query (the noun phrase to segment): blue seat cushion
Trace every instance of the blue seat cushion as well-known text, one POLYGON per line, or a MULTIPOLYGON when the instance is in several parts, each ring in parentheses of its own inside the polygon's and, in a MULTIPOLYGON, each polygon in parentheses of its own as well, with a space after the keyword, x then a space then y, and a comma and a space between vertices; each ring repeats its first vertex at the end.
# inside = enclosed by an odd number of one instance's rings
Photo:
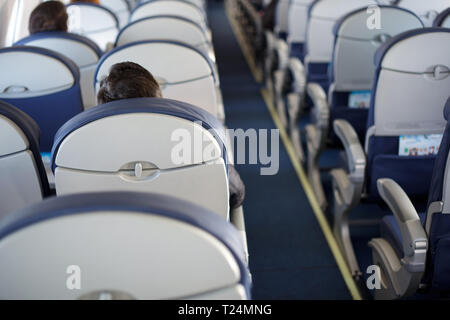
POLYGON ((304 43, 291 43, 290 48, 290 57, 297 58, 303 63, 304 59, 304 43))
MULTIPOLYGON (((399 257, 403 257, 403 252, 402 239, 399 226, 394 215, 386 215, 382 220, 380 225, 380 229, 381 237, 390 243, 393 248, 399 257)), ((426 215, 425 213, 419 213, 419 217, 423 225, 424 224, 426 215)))

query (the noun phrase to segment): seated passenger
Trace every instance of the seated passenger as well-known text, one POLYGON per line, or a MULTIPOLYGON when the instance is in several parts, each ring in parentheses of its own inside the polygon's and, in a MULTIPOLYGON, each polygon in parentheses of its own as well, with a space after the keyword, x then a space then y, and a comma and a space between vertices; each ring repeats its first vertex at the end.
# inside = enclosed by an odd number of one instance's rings
POLYGON ((67 32, 68 28, 67 24, 68 20, 68 16, 65 5, 58 1, 48 1, 40 4, 33 10, 30 16, 29 21, 29 33, 34 34, 40 32, 49 32, 54 31, 67 32))
MULTIPOLYGON (((111 67, 109 75, 100 82, 100 89, 97 96, 98 105, 122 99, 149 97, 162 98, 160 86, 151 73, 139 65, 131 62, 124 62, 116 64, 111 67)), ((228 164, 230 202, 230 209, 238 208, 242 203, 245 197, 245 187, 238 173, 235 169, 233 165, 228 164)))

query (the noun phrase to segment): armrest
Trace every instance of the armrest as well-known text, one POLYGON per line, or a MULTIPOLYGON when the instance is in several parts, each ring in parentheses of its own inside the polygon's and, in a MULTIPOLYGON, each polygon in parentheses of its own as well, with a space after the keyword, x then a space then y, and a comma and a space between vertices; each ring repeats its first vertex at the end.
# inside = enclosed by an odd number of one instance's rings
POLYGON ((348 166, 350 174, 350 181, 355 182, 363 183, 365 174, 366 164, 366 156, 355 131, 349 122, 345 120, 340 119, 333 122, 334 131, 339 138, 343 145, 347 156, 348 166))
POLYGON ((289 69, 293 79, 292 87, 294 92, 303 95, 305 91, 306 83, 306 74, 304 66, 301 61, 297 58, 291 58, 288 62, 287 68, 289 69))
POLYGON ((413 272, 423 272, 425 269, 426 256, 428 241, 426 234, 419 217, 414 207, 409 198, 400 186, 396 182, 391 179, 378 179, 377 183, 378 191, 393 213, 399 226, 401 234, 404 253, 403 261, 407 267, 408 271, 413 272))
POLYGON ((278 59, 278 64, 277 69, 285 69, 287 66, 289 58, 289 49, 287 44, 284 40, 280 39, 276 39, 275 45, 275 49, 278 59))
POLYGON ((328 129, 329 125, 329 116, 330 112, 326 94, 322 87, 316 83, 309 83, 307 86, 307 94, 311 99, 313 103, 314 107, 313 111, 315 116, 316 122, 318 127, 322 129, 328 129))

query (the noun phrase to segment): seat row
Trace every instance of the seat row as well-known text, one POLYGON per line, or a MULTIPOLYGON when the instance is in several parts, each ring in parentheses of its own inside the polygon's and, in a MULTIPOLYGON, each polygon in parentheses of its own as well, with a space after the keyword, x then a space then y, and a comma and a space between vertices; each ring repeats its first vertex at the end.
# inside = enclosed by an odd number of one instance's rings
MULTIPOLYGON (((437 172, 443 175, 446 165, 436 159, 449 155, 442 137, 445 128, 444 107, 450 94, 450 32, 448 28, 450 1, 396 1, 392 3, 358 0, 281 1, 277 5, 275 29, 266 33, 267 47, 265 65, 266 85, 270 91, 283 124, 289 131, 299 158, 306 167, 309 179, 321 207, 326 211, 330 197, 334 234, 355 280, 363 277, 354 250, 349 227, 350 213, 362 203, 387 203, 395 215, 388 215, 381 222, 383 238, 371 241, 375 263, 380 266, 383 273, 383 290, 375 290, 375 298, 401 298, 415 293, 419 287, 445 291, 450 289, 443 270, 428 270, 424 277, 425 265, 435 267, 447 260, 449 253, 444 251, 441 257, 434 256, 436 233, 429 233, 437 219, 428 217, 426 233, 412 205, 426 207, 428 195, 445 185, 444 180, 436 181, 437 172), (332 161, 330 175, 332 186, 329 194, 325 193, 323 169, 318 163, 325 158, 332 161)), ((441 201, 445 195, 445 189, 431 201, 441 201)))
POLYGON ((4 69, 0 78, 0 172, 6 192, 1 195, 0 242, 12 244, 0 253, 5 262, 1 270, 17 270, 12 273, 1 273, 0 281, 8 290, 0 290, 0 296, 6 298, 30 297, 47 298, 97 298, 103 295, 122 298, 250 298, 250 288, 244 220, 242 207, 229 212, 228 164, 232 162, 225 139, 224 116, 217 70, 205 11, 200 20, 194 21, 184 16, 191 11, 173 11, 175 7, 195 6, 183 1, 159 0, 140 3, 132 13, 138 17, 117 33, 116 48, 103 53, 104 48, 88 30, 102 21, 100 12, 106 10, 100 6, 88 4, 68 4, 69 15, 79 15, 80 34, 53 32, 35 34, 23 39, 12 47, 0 49, 0 66, 4 69), (95 107, 95 94, 99 89, 99 83, 109 72, 111 66, 122 61, 136 62, 152 72, 160 85, 164 98, 142 98, 116 101, 95 107), (99 281, 93 278, 81 293, 59 289, 53 272, 67 262, 67 246, 72 248, 81 266, 86 266, 91 274, 95 274, 109 263, 117 267, 117 272, 130 269, 130 277, 125 280, 108 276, 99 281), (43 253, 45 261, 55 261, 50 265, 37 267, 42 279, 51 283, 47 290, 25 290, 21 284, 27 277, 27 268, 15 268, 18 264, 30 266, 37 262, 29 253, 31 242, 43 253), (102 247, 106 239, 121 243, 120 247, 130 255, 110 256, 110 249, 102 247), (89 239, 93 250, 105 255, 94 263, 89 253, 78 239, 89 239), (66 248, 57 248, 48 244, 63 234, 66 248), (178 269, 187 265, 199 271, 189 276, 178 269), (90 225, 95 219, 97 227, 74 229, 73 224, 90 225), (51 197, 54 191, 47 177, 54 178, 57 197, 51 197), (117 226, 125 223, 122 236, 116 238, 117 226), (140 230, 153 235, 143 238, 135 235, 140 230), (138 274, 148 278, 147 282, 140 282, 138 274), (142 10, 155 5, 160 9, 142 10), (76 229, 85 231, 72 233, 66 231, 76 229), (41 157, 48 158, 48 163, 44 164, 41 157), (135 261, 146 255, 146 261, 135 261), (196 144, 196 137, 200 137, 200 146, 196 144), (85 213, 99 211, 99 215, 85 213))

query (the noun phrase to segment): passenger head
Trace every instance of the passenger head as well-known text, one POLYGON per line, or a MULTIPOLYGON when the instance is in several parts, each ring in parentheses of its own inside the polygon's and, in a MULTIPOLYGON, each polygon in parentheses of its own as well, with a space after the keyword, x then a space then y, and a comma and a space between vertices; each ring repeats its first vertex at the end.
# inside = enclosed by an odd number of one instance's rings
POLYGON ((141 66, 135 63, 129 62, 117 63, 111 67, 109 75, 100 82, 100 89, 97 96, 98 104, 101 104, 117 100, 124 99, 146 97, 152 97, 161 98, 162 96, 160 86, 151 73, 141 66))
POLYGON ((57 31, 66 32, 68 27, 67 26, 68 17, 65 5, 58 1, 48 1, 40 4, 33 10, 30 16, 29 23, 29 30, 30 34, 39 33, 37 32, 57 31))

